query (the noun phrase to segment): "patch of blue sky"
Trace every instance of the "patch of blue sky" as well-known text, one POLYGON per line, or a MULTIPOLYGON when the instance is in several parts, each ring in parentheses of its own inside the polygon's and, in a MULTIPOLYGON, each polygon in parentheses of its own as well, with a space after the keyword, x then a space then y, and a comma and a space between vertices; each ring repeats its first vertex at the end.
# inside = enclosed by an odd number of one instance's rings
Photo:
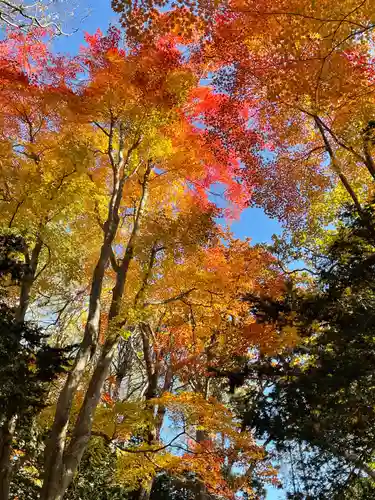
POLYGON ((119 26, 118 17, 111 8, 111 2, 108 0, 79 0, 79 15, 73 26, 68 25, 66 28, 68 36, 59 36, 54 39, 53 45, 55 52, 76 55, 79 51, 80 47, 84 44, 84 33, 94 34, 99 28, 104 34, 110 25, 119 26))
MULTIPOLYGON (((222 218, 218 218, 217 222, 224 226, 229 226, 235 237, 243 240, 247 238, 251 239, 253 244, 260 243, 271 243, 273 234, 280 236, 283 229, 278 221, 267 216, 262 208, 250 207, 242 211, 237 219, 222 218)), ((218 183, 210 187, 209 199, 219 208, 223 209, 228 208, 228 203, 225 198, 225 186, 218 183)))

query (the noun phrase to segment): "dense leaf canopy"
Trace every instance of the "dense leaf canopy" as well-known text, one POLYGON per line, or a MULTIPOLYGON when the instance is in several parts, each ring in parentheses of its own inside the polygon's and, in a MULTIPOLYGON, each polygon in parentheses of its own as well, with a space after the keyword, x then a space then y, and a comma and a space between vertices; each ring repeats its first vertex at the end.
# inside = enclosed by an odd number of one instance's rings
POLYGON ((374 334, 375 321, 374 106, 374 1, 246 0, 112 1, 122 27, 82 34, 82 46, 76 54, 57 54, 53 39, 61 31, 50 4, 0 1, 0 21, 9 26, 0 43, 0 495, 2 499, 76 500, 90 498, 128 500, 265 498, 267 485, 284 486, 285 494, 294 499, 372 498, 374 489, 374 334), (229 226, 249 206, 257 206, 283 225, 284 233, 270 246, 236 238, 229 226))

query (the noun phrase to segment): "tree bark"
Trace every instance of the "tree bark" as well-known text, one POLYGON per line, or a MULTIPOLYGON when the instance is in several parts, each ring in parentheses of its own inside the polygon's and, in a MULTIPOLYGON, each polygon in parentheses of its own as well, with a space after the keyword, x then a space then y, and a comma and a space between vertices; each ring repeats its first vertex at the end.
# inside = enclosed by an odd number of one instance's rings
POLYGON ((120 124, 120 132, 118 156, 117 161, 113 151, 114 120, 112 120, 108 141, 108 153, 113 173, 113 183, 111 197, 108 208, 107 219, 103 227, 104 236, 99 258, 93 274, 89 302, 88 318, 86 323, 83 340, 73 366, 69 374, 59 397, 56 408, 55 416, 45 453, 45 464, 44 479, 40 500, 60 500, 65 490, 62 490, 63 478, 66 472, 64 465, 64 454, 71 409, 79 384, 96 347, 98 336, 100 316, 100 301, 105 271, 111 255, 113 242, 116 235, 120 220, 119 215, 119 209, 122 198, 125 183, 132 173, 127 173, 126 170, 132 151, 138 146, 140 139, 136 140, 124 159, 123 152, 124 131, 120 124))
POLYGON ((21 283, 21 287, 19 303, 16 314, 16 322, 23 322, 25 318, 30 302, 30 298, 31 292, 32 287, 36 278, 36 274, 40 255, 43 245, 43 243, 39 235, 37 237, 36 243, 31 253, 30 257, 28 253, 26 248, 25 251, 26 262, 28 266, 28 269, 23 278, 21 283))
MULTIPOLYGON (((11 417, 7 417, 3 423, 0 432, 0 496, 1 500, 7 500, 9 497, 9 491, 12 472, 12 465, 10 461, 11 456, 12 442, 16 425, 16 416, 11 417)), ((25 254, 27 266, 27 270, 21 282, 21 286, 19 302, 16 314, 16 321, 20 323, 24 322, 30 301, 31 290, 36 277, 39 258, 43 245, 43 243, 39 235, 38 236, 35 245, 31 252, 31 257, 25 247, 25 254)))
MULTIPOLYGON (((141 331, 142 345, 148 381, 148 385, 145 395, 146 401, 152 399, 157 396, 157 386, 160 373, 160 363, 152 358, 152 347, 150 341, 152 334, 151 326, 145 323, 140 325, 141 331)), ((155 243, 152 249, 148 266, 141 286, 135 298, 135 306, 144 299, 144 295, 155 262, 155 258, 158 251, 155 243)), ((148 431, 147 441, 149 445, 160 439, 160 433, 165 413, 165 406, 159 406, 155 419, 155 426, 148 431)), ((147 483, 140 487, 132 496, 133 500, 149 500, 151 495, 154 479, 150 479, 147 483)), ((168 367, 165 377, 162 394, 170 389, 172 381, 172 371, 168 367)))
POLYGON ((0 496, 1 500, 8 500, 9 496, 10 483, 11 477, 12 469, 10 461, 12 446, 12 442, 16 423, 16 417, 7 418, 7 420, 3 424, 0 431, 0 496))
POLYGON ((375 178, 375 163, 370 150, 371 135, 371 131, 372 130, 368 129, 364 131, 363 142, 363 149, 365 157, 365 164, 369 172, 373 178, 374 180, 375 178))
MULTIPOLYGON (((160 376, 160 364, 152 360, 150 343, 146 325, 143 325, 142 332, 141 331, 144 357, 148 376, 148 386, 145 397, 146 397, 146 401, 152 399, 157 396, 158 392, 157 387, 158 380, 160 376)), ((148 444, 152 445, 154 441, 158 441, 160 439, 160 435, 166 410, 164 406, 159 405, 155 418, 155 425, 153 429, 150 429, 148 436, 148 444)), ((147 483, 138 489, 133 495, 134 500, 149 500, 151 495, 154 479, 150 479, 147 483)), ((162 389, 162 394, 170 390, 172 383, 173 376, 171 367, 168 367, 166 372, 162 389)))
POLYGON ((90 382, 89 386, 72 435, 70 443, 64 455, 63 475, 61 483, 61 499, 73 479, 81 460, 90 438, 95 411, 100 399, 102 389, 110 368, 119 337, 115 334, 106 341, 90 382))
MULTIPOLYGON (((197 483, 197 491, 196 500, 208 500, 209 498, 205 484, 200 480, 198 478, 197 483)), ((197 430, 196 433, 196 440, 199 444, 200 443, 209 439, 206 431, 202 430, 197 430)))
POLYGON ((97 339, 100 315, 100 299, 105 271, 109 259, 112 243, 116 233, 118 224, 114 219, 111 207, 110 210, 104 240, 101 251, 93 276, 90 296, 88 317, 82 342, 74 364, 67 378, 58 400, 54 420, 45 454, 45 470, 43 486, 41 496, 41 500, 60 499, 56 496, 59 488, 60 478, 63 473, 63 457, 71 409, 76 392, 92 353, 92 349, 97 339))
POLYGON ((40 500, 61 500, 70 484, 77 470, 91 435, 92 424, 96 408, 99 402, 102 389, 110 368, 119 339, 119 325, 115 323, 120 314, 122 297, 124 293, 129 267, 133 257, 135 241, 137 237, 147 198, 147 185, 152 166, 150 161, 145 172, 142 192, 132 232, 129 239, 123 260, 116 272, 116 281, 112 294, 112 298, 109 315, 108 337, 104 345, 92 377, 76 422, 69 445, 65 448, 70 412, 74 396, 89 359, 92 345, 97 336, 100 316, 100 298, 105 269, 110 257, 111 245, 116 234, 119 222, 118 212, 124 186, 120 183, 117 192, 114 211, 112 215, 115 229, 106 238, 103 245, 100 259, 95 270, 90 297, 89 314, 83 342, 75 364, 60 395, 45 460, 48 464, 40 500))

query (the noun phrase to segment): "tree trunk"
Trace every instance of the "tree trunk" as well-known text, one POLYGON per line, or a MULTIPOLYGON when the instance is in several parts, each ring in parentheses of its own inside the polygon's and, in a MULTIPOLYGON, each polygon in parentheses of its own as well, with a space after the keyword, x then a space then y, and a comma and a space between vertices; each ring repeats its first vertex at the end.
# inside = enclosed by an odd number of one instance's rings
POLYGON ((99 402, 103 386, 108 374, 118 342, 118 337, 115 333, 113 338, 108 339, 105 344, 91 380, 71 438, 70 443, 64 455, 64 469, 61 484, 62 495, 69 486, 77 470, 90 438, 93 421, 96 408, 99 402))
POLYGON ((99 259, 94 272, 90 296, 89 308, 89 312, 84 334, 83 340, 73 366, 67 377, 65 384, 59 396, 56 408, 55 416, 49 440, 46 447, 45 456, 45 470, 43 486, 41 494, 41 500, 56 500, 62 498, 58 493, 61 477, 64 473, 63 466, 63 457, 71 409, 78 387, 91 356, 93 346, 96 340, 98 331, 100 314, 100 299, 105 270, 107 264, 109 260, 110 249, 114 236, 114 229, 112 225, 105 236, 99 259))
MULTIPOLYGON (((9 492, 12 469, 12 464, 10 463, 12 444, 17 418, 14 416, 6 419, 0 430, 0 500, 7 500, 9 497, 9 492)), ((25 248, 25 255, 28 268, 22 280, 20 293, 19 304, 16 313, 16 321, 20 323, 24 322, 30 301, 31 290, 36 277, 39 258, 43 245, 41 238, 38 235, 36 243, 31 253, 31 257, 25 248)))
MULTIPOLYGON (((196 500, 207 500, 209 499, 209 495, 206 488, 204 483, 198 479, 197 482, 197 491, 196 500)), ((206 431, 202 430, 197 430, 196 433, 196 440, 199 444, 200 443, 209 439, 206 431)))
MULTIPOLYGON (((150 431, 149 436, 149 444, 160 439, 160 435, 166 410, 164 406, 159 405, 156 416, 156 423, 155 428, 150 431)), ((133 495, 134 500, 149 500, 151 496, 154 479, 151 479, 133 495)), ((157 366, 149 383, 149 387, 146 393, 146 399, 151 399, 157 395, 157 383, 158 377, 157 366)), ((164 393, 170 390, 172 383, 172 371, 169 366, 166 373, 162 393, 164 393)))
POLYGON ((115 401, 121 401, 121 386, 124 379, 129 372, 131 368, 131 362, 132 352, 130 348, 130 344, 129 339, 127 340, 122 339, 119 344, 119 349, 118 356, 120 359, 119 366, 116 373, 115 378, 115 384, 113 392, 112 397, 115 401))
POLYGON ((31 290, 33 285, 36 278, 36 274, 40 255, 43 246, 43 242, 38 234, 36 243, 31 253, 31 257, 30 258, 26 248, 25 250, 26 262, 28 266, 28 269, 23 278, 21 283, 21 287, 19 303, 18 308, 16 314, 16 322, 23 322, 25 318, 29 306, 30 300, 31 290))
POLYGON ((16 423, 16 417, 14 416, 7 419, 3 424, 0 431, 0 496, 1 500, 8 500, 9 496, 10 483, 11 477, 12 469, 10 461, 12 446, 12 441, 16 423))
POLYGON ((361 216, 362 212, 362 208, 357 196, 343 172, 338 163, 335 155, 331 145, 327 137, 322 120, 317 116, 315 118, 315 122, 322 136, 326 151, 328 152, 331 162, 332 169, 338 176, 357 209, 358 212, 361 216))
POLYGON ((63 459, 71 409, 80 382, 96 345, 98 336, 100 315, 100 300, 106 267, 109 261, 112 249, 112 244, 117 232, 119 221, 118 209, 120 205, 125 178, 120 179, 120 167, 113 166, 113 184, 111 200, 109 201, 107 220, 104 225, 104 237, 98 261, 93 274, 91 285, 88 316, 81 345, 73 366, 68 375, 57 402, 55 416, 45 453, 45 465, 43 485, 41 495, 41 500, 57 500, 63 497, 58 493, 61 488, 61 479, 64 474, 63 459))
POLYGON ((363 142, 363 148, 365 156, 365 164, 369 172, 373 178, 374 180, 375 178, 375 163, 370 150, 371 136, 371 129, 367 128, 368 129, 364 131, 363 142))
POLYGON ((132 500, 149 500, 151 496, 152 488, 154 482, 153 479, 149 480, 148 480, 146 484, 133 493, 132 494, 132 500))
MULTIPOLYGON (((121 308, 121 301, 124 293, 129 267, 134 254, 134 244, 139 231, 140 221, 143 214, 147 197, 147 188, 148 178, 152 168, 149 162, 142 185, 143 189, 138 208, 137 214, 121 266, 116 269, 116 282, 113 290, 109 316, 108 337, 105 343, 93 374, 75 425, 69 445, 65 450, 65 445, 71 408, 76 391, 90 357, 91 348, 98 332, 100 315, 100 299, 106 264, 109 260, 111 251, 111 245, 116 234, 119 222, 118 211, 122 195, 123 188, 120 183, 118 194, 115 204, 115 211, 111 221, 114 225, 115 229, 108 234, 102 247, 101 257, 95 270, 90 298, 89 313, 84 339, 75 364, 60 395, 56 410, 55 419, 52 429, 50 441, 47 450, 45 460, 48 465, 46 469, 44 482, 41 495, 41 500, 62 500, 63 496, 70 484, 77 470, 90 438, 93 420, 96 408, 99 402, 102 389, 109 372, 119 338, 118 334, 120 326, 116 324, 121 308)), ((107 226, 111 230, 111 223, 107 226)))
POLYGON ((59 500, 63 497, 61 492, 62 484, 62 479, 65 473, 63 461, 71 409, 79 384, 96 347, 98 336, 100 316, 100 301, 105 271, 112 252, 112 244, 116 235, 119 223, 119 209, 125 183, 129 176, 125 172, 131 153, 139 142, 135 142, 128 152, 126 159, 124 159, 122 150, 123 144, 123 131, 120 125, 120 142, 117 162, 115 161, 112 143, 115 124, 112 120, 108 141, 108 153, 113 173, 113 182, 112 193, 108 208, 107 219, 103 227, 104 236, 100 254, 93 274, 90 294, 88 316, 85 328, 83 340, 73 366, 68 376, 57 403, 54 421, 46 448, 45 455, 45 465, 44 478, 41 496, 41 500, 59 500))

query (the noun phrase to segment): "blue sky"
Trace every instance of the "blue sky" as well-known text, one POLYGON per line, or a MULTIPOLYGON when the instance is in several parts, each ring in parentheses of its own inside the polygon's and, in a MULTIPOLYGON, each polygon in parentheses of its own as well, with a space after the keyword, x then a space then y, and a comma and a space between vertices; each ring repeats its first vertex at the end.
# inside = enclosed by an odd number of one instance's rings
MULTIPOLYGON (((83 35, 83 31, 93 34, 99 27, 104 33, 110 24, 117 24, 117 17, 110 7, 110 0, 79 0, 79 7, 77 11, 78 17, 70 21, 63 29, 72 35, 60 37, 54 43, 55 50, 58 52, 76 54, 81 46, 84 42, 83 35), (76 21, 86 15, 81 24, 76 21), (78 28, 77 32, 72 31, 78 28)), ((276 233, 280 234, 281 228, 278 222, 267 217, 261 209, 257 208, 250 208, 243 211, 239 219, 231 223, 231 228, 235 236, 242 239, 250 237, 253 243, 270 242, 273 234, 276 233)), ((278 500, 284 498, 281 492, 269 487, 267 496, 267 500, 278 500)), ((69 0, 67 0, 65 6, 69 6, 69 0)))

